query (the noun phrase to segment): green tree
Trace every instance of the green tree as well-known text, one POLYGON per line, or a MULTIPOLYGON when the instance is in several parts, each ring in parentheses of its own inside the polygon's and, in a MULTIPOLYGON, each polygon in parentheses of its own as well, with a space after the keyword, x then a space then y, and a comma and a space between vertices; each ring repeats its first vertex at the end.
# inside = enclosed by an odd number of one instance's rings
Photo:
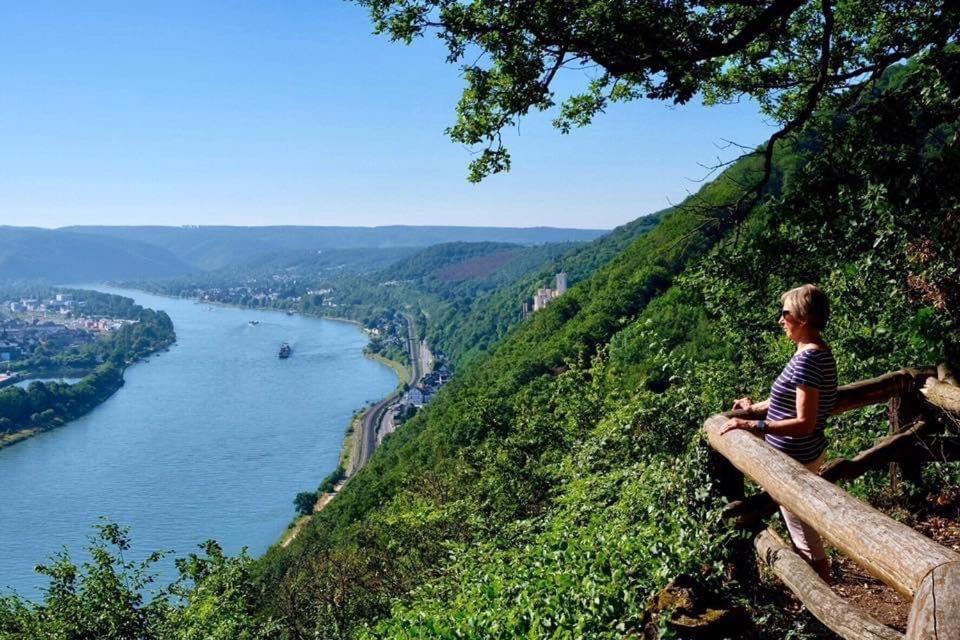
POLYGON ((317 500, 317 492, 299 492, 294 499, 294 504, 298 513, 302 515, 308 515, 312 513, 317 500))
POLYGON ((461 64, 466 85, 457 108, 456 123, 447 130, 453 141, 484 148, 470 168, 471 181, 510 168, 510 157, 502 142, 501 133, 531 111, 557 109, 554 125, 564 132, 587 124, 613 104, 645 98, 684 104, 700 94, 707 104, 751 98, 782 127, 759 152, 764 156, 764 171, 738 203, 745 209, 755 202, 769 177, 774 147, 778 140, 801 131, 823 99, 842 93, 856 94, 895 63, 924 51, 942 49, 958 36, 960 5, 934 0, 890 3, 879 0, 762 0, 754 3, 740 0, 528 0, 354 0, 369 9, 376 31, 406 43, 434 31, 448 48, 448 61, 461 64), (558 97, 554 81, 570 70, 571 83, 580 83, 572 95, 558 97))
POLYGON ((42 602, 35 603, 15 595, 0 597, 0 637, 13 640, 34 640, 40 638, 68 640, 262 640, 279 637, 276 623, 255 613, 259 594, 255 593, 251 576, 252 561, 244 551, 238 557, 227 557, 214 541, 201 544, 202 555, 193 554, 176 562, 180 578, 167 589, 158 589, 154 583, 153 566, 164 554, 157 552, 138 563, 124 558, 132 552, 128 529, 105 521, 96 526, 88 548, 92 559, 79 567, 65 551, 57 555, 50 564, 38 566, 37 571, 50 579, 44 590, 42 602))

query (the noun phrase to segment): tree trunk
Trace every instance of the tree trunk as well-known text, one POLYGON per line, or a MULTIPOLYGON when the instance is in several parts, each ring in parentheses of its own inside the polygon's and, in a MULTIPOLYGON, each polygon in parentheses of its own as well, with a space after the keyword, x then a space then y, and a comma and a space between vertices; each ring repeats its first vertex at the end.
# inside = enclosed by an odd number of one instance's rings
MULTIPOLYGON (((894 436, 908 429, 921 416, 921 401, 912 392, 904 395, 891 397, 888 403, 889 435, 894 436)), ((922 468, 918 460, 907 458, 902 463, 896 460, 889 462, 889 478, 891 490, 895 492, 899 489, 900 480, 903 479, 916 485, 921 481, 922 468)))

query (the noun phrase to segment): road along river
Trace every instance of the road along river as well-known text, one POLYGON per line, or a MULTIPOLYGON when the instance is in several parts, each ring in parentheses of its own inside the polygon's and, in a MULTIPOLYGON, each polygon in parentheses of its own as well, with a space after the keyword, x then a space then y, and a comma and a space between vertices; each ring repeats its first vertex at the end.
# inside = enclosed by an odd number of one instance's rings
MULTIPOLYGON (((353 324, 279 313, 222 307, 99 286, 98 290, 128 296, 143 306, 168 312, 178 335, 177 345, 127 369, 125 386, 90 414, 63 427, 0 450, 0 594, 12 587, 27 597, 36 597, 45 581, 32 568, 66 546, 75 559, 86 560, 83 545, 100 515, 130 527, 136 559, 156 550, 174 550, 177 557, 197 550, 196 544, 213 537, 232 555, 245 546, 256 556, 277 540, 294 515, 292 501, 297 491, 312 490, 337 464, 344 433, 355 410, 388 394, 398 383, 394 371, 361 355, 367 337, 353 324), (292 345, 292 357, 282 361, 277 355, 282 341, 292 345)), ((172 555, 156 566, 162 583, 175 576, 172 555)))

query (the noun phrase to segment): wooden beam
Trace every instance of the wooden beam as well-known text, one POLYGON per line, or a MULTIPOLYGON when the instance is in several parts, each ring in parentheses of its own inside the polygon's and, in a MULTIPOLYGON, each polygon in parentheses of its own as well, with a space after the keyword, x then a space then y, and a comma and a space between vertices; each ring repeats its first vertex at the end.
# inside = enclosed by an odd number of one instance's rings
POLYGON ((808 563, 797 554, 772 530, 766 529, 755 538, 754 545, 759 557, 798 598, 817 619, 845 640, 903 640, 904 635, 884 625, 868 614, 835 593, 817 574, 808 563))
MULTIPOLYGON (((885 374, 878 377, 841 386, 837 389, 837 401, 831 413, 835 415, 874 404, 883 403, 894 397, 919 391, 926 379, 937 376, 937 369, 930 367, 915 369, 909 368, 885 374)), ((751 410, 736 410, 721 414, 728 417, 760 418, 765 416, 765 412, 757 413, 751 410)))
POLYGON ((777 503, 783 505, 819 532, 827 540, 877 578, 911 598, 929 572, 940 565, 960 561, 960 555, 940 545, 858 500, 746 431, 734 429, 721 437, 720 430, 727 418, 716 414, 705 422, 705 431, 711 445, 770 494, 777 503))
POLYGON ((952 562, 935 568, 924 578, 915 596, 909 615, 906 636, 907 640, 960 640, 960 562, 952 562))
POLYGON ((937 379, 940 381, 951 385, 960 387, 960 382, 957 377, 947 366, 945 363, 937 364, 937 379))
POLYGON ((928 378, 921 391, 926 398, 928 402, 939 408, 952 414, 960 416, 960 387, 940 381, 934 378, 928 378))
POLYGON ((903 369, 874 378, 845 385, 838 388, 837 401, 832 413, 835 415, 873 404, 886 402, 892 397, 904 395, 918 390, 925 380, 936 375, 936 368, 931 367, 919 369, 903 369))
MULTIPOLYGON (((928 428, 926 423, 918 421, 901 433, 881 438, 875 446, 863 451, 852 459, 842 458, 829 461, 820 469, 819 476, 830 482, 855 479, 867 472, 897 460, 920 457, 927 459, 928 445, 919 438, 928 428)), ((760 528, 763 520, 775 513, 777 505, 767 492, 762 492, 729 504, 725 511, 726 517, 734 519, 739 527, 756 530, 760 528)))

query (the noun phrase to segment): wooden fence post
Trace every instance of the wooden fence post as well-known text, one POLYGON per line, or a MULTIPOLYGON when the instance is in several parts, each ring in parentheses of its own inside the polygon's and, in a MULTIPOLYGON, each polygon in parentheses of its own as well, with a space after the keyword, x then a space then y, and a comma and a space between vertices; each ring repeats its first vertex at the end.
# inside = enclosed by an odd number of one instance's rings
MULTIPOLYGON (((910 428, 922 415, 921 403, 914 393, 909 392, 902 395, 892 397, 888 400, 889 436, 894 436, 910 428)), ((898 491, 901 478, 914 484, 919 484, 922 473, 922 468, 918 461, 905 462, 889 462, 889 471, 890 489, 894 492, 898 491)))
POLYGON ((906 636, 906 640, 960 640, 960 584, 960 562, 953 562, 936 567, 930 571, 920 584, 913 601, 909 616, 906 636))

